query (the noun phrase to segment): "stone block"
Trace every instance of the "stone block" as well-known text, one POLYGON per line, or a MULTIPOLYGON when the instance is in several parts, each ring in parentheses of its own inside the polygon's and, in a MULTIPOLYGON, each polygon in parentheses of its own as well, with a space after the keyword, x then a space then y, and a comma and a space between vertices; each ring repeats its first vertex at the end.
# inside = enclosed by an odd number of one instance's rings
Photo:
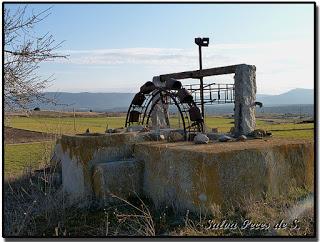
POLYGON ((139 162, 135 160, 124 160, 120 161, 116 161, 105 163, 96 164, 93 169, 93 173, 92 177, 93 183, 93 190, 96 198, 97 198, 101 201, 108 203, 113 202, 118 202, 122 199, 127 200, 131 197, 141 196, 142 189, 143 185, 143 163, 139 162))
POLYGON ((144 141, 143 136, 138 133, 130 132, 132 133, 121 133, 103 134, 96 136, 74 135, 76 136, 63 135, 61 139, 57 142, 54 153, 52 163, 54 163, 61 167, 63 190, 69 194, 71 198, 78 199, 81 197, 93 197, 92 173, 93 167, 97 164, 115 161, 128 159, 132 158, 135 142, 140 142, 144 141))

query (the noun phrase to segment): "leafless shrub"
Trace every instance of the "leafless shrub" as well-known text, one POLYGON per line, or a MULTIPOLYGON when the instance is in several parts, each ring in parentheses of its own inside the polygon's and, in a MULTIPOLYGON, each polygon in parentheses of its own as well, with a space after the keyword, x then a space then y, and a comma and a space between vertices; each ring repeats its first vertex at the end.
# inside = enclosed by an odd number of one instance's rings
POLYGON ((155 230, 155 226, 152 215, 149 209, 139 196, 136 195, 141 204, 140 208, 139 206, 134 205, 128 201, 113 194, 112 193, 112 197, 116 198, 128 205, 132 208, 132 209, 131 213, 122 213, 118 211, 115 212, 116 217, 121 224, 125 223, 128 228, 129 228, 137 234, 135 235, 144 236, 155 236, 156 234, 155 230))

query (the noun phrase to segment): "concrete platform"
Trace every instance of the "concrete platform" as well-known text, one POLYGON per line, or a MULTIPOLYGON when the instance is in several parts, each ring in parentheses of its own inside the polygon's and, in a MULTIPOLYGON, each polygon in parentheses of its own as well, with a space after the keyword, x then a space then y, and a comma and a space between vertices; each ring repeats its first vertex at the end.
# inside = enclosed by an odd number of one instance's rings
POLYGON ((89 203, 91 198, 106 201, 111 201, 109 195, 114 194, 125 199, 135 194, 149 196, 159 209, 163 206, 173 206, 178 211, 185 212, 185 210, 198 211, 200 207, 208 210, 214 203, 223 206, 241 203, 249 198, 262 199, 266 197, 287 196, 291 189, 302 187, 312 192, 313 187, 314 157, 314 146, 313 141, 276 139, 260 140, 249 140, 242 142, 211 143, 204 145, 196 145, 191 142, 182 142, 172 143, 151 141, 146 143, 144 133, 125 133, 121 134, 110 134, 95 136, 63 136, 56 146, 53 162, 61 166, 63 189, 75 199, 87 197, 89 203))
POLYGON ((196 145, 187 142, 179 143, 145 143, 137 144, 135 148, 135 158, 144 162, 144 193, 152 199, 157 207, 171 205, 179 211, 191 210, 198 211, 200 207, 207 210, 214 203, 222 206, 241 203, 249 198, 260 199, 269 196, 286 196, 293 188, 304 187, 312 192, 313 187, 314 153, 312 142, 298 140, 271 139, 267 140, 250 140, 242 142, 213 143, 206 145, 196 145))

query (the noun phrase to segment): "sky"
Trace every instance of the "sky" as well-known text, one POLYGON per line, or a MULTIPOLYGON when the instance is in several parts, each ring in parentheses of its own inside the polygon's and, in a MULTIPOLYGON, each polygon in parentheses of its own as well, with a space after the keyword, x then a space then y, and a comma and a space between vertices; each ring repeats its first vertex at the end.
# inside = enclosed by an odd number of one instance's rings
MULTIPOLYGON (((194 37, 210 37, 209 47, 203 47, 203 68, 208 68, 245 63, 255 65, 257 69, 256 80, 258 94, 279 94, 295 88, 314 88, 314 14, 313 4, 145 4, 29 4, 28 11, 40 12, 50 7, 51 14, 34 28, 35 34, 51 33, 57 41, 64 41, 58 52, 67 55, 68 59, 58 59, 40 65, 39 74, 45 77, 54 75, 54 79, 46 91, 87 92, 137 92, 142 84, 151 80, 153 76, 180 71, 196 70, 199 68, 198 49, 194 42, 194 37)), ((233 83, 233 74, 205 78, 205 82, 233 83)), ((182 80, 183 84, 198 83, 198 80, 182 80)), ((16 9, 19 5, 7 4, 7 8, 16 9)))

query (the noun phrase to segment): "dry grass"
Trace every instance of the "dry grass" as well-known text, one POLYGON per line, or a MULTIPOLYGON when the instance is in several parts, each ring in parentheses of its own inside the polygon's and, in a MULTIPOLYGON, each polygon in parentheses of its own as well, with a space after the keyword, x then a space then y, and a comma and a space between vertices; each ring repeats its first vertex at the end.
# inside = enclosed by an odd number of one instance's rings
POLYGON ((314 225, 312 197, 308 197, 308 192, 303 189, 296 189, 290 194, 289 199, 279 198, 268 198, 263 201, 255 201, 249 198, 240 206, 227 206, 223 207, 213 204, 209 212, 204 212, 200 210, 197 214, 186 211, 184 215, 170 208, 166 207, 159 211, 154 208, 152 202, 146 198, 132 197, 128 201, 114 195, 112 196, 117 199, 117 203, 111 204, 103 204, 93 201, 89 203, 85 200, 71 201, 61 189, 57 178, 44 171, 40 174, 28 173, 16 180, 8 181, 4 184, 5 191, 4 202, 4 236, 55 236, 59 237, 80 236, 92 237, 97 236, 206 236, 258 236, 289 235, 312 236, 314 232, 314 225), (282 219, 291 224, 295 218, 299 219, 300 230, 283 229, 279 230, 272 228, 265 230, 253 229, 249 227, 245 229, 240 228, 244 221, 248 220, 255 224, 264 223, 269 223, 273 226, 282 219), (214 224, 220 224, 224 221, 232 226, 226 229, 214 228, 214 224), (236 223, 238 228, 231 227, 236 223))

